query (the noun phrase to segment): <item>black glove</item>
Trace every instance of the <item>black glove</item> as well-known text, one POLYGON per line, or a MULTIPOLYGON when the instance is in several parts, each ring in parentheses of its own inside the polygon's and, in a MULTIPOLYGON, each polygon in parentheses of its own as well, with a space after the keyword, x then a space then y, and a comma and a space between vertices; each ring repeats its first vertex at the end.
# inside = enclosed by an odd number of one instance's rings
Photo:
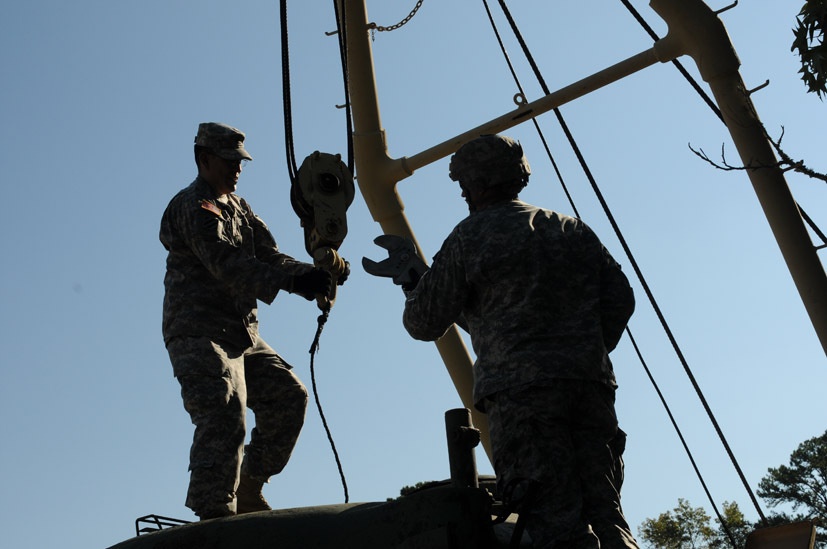
POLYGON ((351 271, 350 264, 347 260, 343 260, 344 262, 344 268, 342 273, 338 277, 337 281, 337 285, 342 286, 349 276, 351 271))
POLYGON ((414 290, 417 286, 422 275, 415 269, 411 268, 408 272, 408 276, 406 281, 401 283, 400 285, 403 290, 406 294, 414 290))
POLYGON ((293 287, 292 292, 300 295, 311 301, 317 294, 326 295, 330 292, 332 277, 328 271, 316 268, 301 275, 296 275, 293 279, 293 287))

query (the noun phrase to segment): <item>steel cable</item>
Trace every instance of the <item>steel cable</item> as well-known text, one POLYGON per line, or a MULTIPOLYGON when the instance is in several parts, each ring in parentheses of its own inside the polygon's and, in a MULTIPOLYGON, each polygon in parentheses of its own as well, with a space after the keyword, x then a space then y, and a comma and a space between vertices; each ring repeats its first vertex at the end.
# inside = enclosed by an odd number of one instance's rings
MULTIPOLYGON (((672 63, 679 71, 702 99, 710 108, 720 121, 726 125, 722 113, 715 103, 692 76, 688 72, 678 60, 673 60, 672 63)), ((631 4, 628 0, 621 0, 621 2, 652 39, 656 41, 660 38, 631 4)), ((827 238, 821 230, 797 202, 796 204, 804 220, 819 238, 827 245, 827 238)), ((776 147, 780 148, 780 139, 776 147)))
MULTIPOLYGON (((559 109, 555 107, 554 112, 587 178, 628 258, 677 355, 687 374, 707 413, 741 477, 745 481, 739 466, 695 378, 644 277, 587 163, 559 109)), ((633 343, 647 373, 662 401, 675 427, 693 466, 714 510, 734 546, 734 540, 714 500, 709 493, 705 482, 685 441, 657 384, 645 364, 637 346, 633 343)), ((546 95, 551 93, 531 53, 504 0, 498 1, 537 79, 546 95)), ((632 340, 631 332, 627 327, 627 332, 632 340)), ((763 518, 760 508, 758 508, 759 515, 763 518)), ((751 493, 749 486, 745 483, 747 490, 751 493)))
MULTIPOLYGON (((292 187, 296 180, 297 172, 294 149, 290 76, 289 61, 289 48, 287 14, 287 0, 280 0, 280 11, 283 101, 285 140, 288 173, 292 187)), ((315 402, 325 431, 335 459, 343 487, 345 503, 349 501, 348 487, 342 465, 318 395, 315 372, 315 355, 318 350, 320 337, 324 326, 327 322, 330 310, 328 305, 318 318, 317 327, 310 351, 310 362, 311 384, 315 402)), ((347 134, 349 154, 349 167, 352 173, 352 151, 350 107, 346 102, 348 130, 347 134)), ((346 61, 346 54, 340 51, 345 75, 345 87, 347 96, 346 61)), ((343 43, 341 37, 343 33, 340 28, 340 50, 343 43)), ((337 11, 337 22, 339 21, 337 11)))

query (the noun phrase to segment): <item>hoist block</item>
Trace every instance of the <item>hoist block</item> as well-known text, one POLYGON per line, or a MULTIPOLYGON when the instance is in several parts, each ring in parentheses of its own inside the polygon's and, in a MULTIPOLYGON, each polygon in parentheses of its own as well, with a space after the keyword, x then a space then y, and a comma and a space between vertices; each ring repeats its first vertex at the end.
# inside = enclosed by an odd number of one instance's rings
POLYGON ((354 199, 355 189, 352 175, 340 156, 316 151, 303 160, 291 188, 291 202, 294 210, 299 217, 304 230, 306 251, 312 256, 317 249, 324 247, 338 249, 347 234, 346 211, 354 199))

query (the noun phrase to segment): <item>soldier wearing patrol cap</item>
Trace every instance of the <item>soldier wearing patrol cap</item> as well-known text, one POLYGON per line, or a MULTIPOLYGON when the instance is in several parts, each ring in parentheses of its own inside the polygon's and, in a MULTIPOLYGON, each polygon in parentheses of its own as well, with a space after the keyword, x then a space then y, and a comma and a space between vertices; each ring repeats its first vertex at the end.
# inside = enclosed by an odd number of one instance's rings
POLYGON ((252 160, 252 156, 244 149, 245 134, 239 130, 230 126, 223 124, 211 122, 199 124, 198 132, 195 138, 195 145, 209 149, 215 154, 223 158, 230 160, 252 160))
POLYGON ((312 301, 317 294, 327 295, 331 284, 330 274, 281 252, 266 225, 235 191, 244 161, 253 159, 244 147, 245 135, 239 130, 219 122, 200 123, 193 147, 199 176, 171 200, 161 220, 160 240, 168 252, 162 330, 174 374, 180 384, 183 404, 196 428, 190 452, 190 480, 186 503, 201 520, 270 509, 261 492, 264 482, 285 468, 303 425, 308 393, 290 365, 258 334, 257 301, 271 304, 281 289, 312 301), (247 407, 255 413, 255 426, 245 448, 247 407))
POLYGON ((493 457, 500 493, 519 513, 536 548, 637 548, 620 506, 624 433, 619 429, 614 407, 616 382, 609 354, 618 342, 635 307, 632 289, 617 263, 589 227, 580 220, 519 201, 518 194, 528 181, 531 172, 519 142, 505 136, 485 135, 462 146, 450 160, 450 178, 458 182, 471 213, 447 237, 428 271, 407 295, 403 319, 405 327, 413 338, 429 341, 438 339, 458 320, 469 332, 477 359, 474 368, 474 405, 488 415, 493 457))

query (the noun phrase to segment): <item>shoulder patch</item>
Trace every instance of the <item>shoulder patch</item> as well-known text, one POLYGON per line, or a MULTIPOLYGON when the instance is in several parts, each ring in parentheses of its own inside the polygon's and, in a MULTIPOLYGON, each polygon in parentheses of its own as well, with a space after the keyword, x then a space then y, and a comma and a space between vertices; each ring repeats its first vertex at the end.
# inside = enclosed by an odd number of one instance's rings
POLYGON ((216 205, 212 203, 207 200, 201 200, 200 204, 202 208, 214 214, 219 217, 222 217, 222 212, 216 205))

